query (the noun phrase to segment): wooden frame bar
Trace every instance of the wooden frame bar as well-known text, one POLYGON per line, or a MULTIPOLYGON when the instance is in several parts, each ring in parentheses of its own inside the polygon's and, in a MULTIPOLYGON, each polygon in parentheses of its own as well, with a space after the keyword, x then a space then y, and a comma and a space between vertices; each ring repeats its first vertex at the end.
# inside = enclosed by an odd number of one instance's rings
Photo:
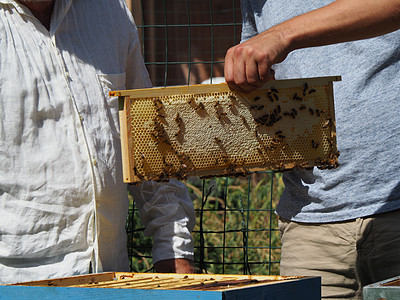
POLYGON ((246 94, 233 91, 225 83, 215 84, 115 91, 110 92, 110 96, 118 96, 120 101, 121 139, 125 182, 138 183, 148 180, 167 180, 174 177, 184 181, 188 176, 217 176, 246 174, 253 171, 272 170, 283 171, 295 168, 311 168, 315 166, 323 168, 338 167, 338 154, 336 144, 336 134, 334 106, 333 81, 341 81, 340 76, 270 81, 256 91, 246 94))

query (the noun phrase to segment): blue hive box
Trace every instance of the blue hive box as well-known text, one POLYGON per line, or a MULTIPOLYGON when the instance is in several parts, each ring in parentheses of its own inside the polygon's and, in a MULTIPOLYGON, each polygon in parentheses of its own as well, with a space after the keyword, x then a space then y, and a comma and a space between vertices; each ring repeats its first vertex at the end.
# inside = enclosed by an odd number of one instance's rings
POLYGON ((184 274, 134 273, 110 272, 104 273, 87 275, 40 281, 36 281, 0 286, 0 299, 86 299, 123 299, 123 298, 144 300, 148 299, 201 300, 211 300, 216 299, 221 300, 242 299, 291 300, 296 299, 319 300, 321 296, 321 282, 319 277, 293 277, 271 276, 243 275, 184 274))

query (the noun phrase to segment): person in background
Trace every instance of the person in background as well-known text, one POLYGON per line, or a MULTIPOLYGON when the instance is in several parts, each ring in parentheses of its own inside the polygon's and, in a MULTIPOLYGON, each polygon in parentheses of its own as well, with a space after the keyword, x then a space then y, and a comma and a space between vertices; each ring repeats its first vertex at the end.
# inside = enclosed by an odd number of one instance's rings
MULTIPOLYGON (((117 98, 109 98, 108 91, 113 90, 152 87, 142 58, 140 44, 134 20, 123 0, 19 0, 0 0, 0 259, 0 283, 8 283, 77 275, 93 272, 129 270, 126 242, 125 224, 128 209, 127 188, 123 181, 119 131, 117 98)), ((147 182, 137 186, 130 186, 148 234, 154 237, 153 256, 157 272, 193 272, 193 243, 191 232, 194 226, 194 209, 186 187, 180 182, 172 180, 168 183, 147 182)))
POLYGON ((323 0, 317 1, 295 0, 242 0, 243 25, 242 42, 227 51, 225 59, 225 78, 230 88, 243 92, 252 91, 270 80, 341 75, 342 81, 334 83, 336 124, 340 166, 333 170, 298 170, 285 173, 283 177, 285 188, 277 208, 282 239, 281 275, 322 276, 322 299, 362 299, 363 286, 399 275, 400 271, 400 159, 400 104, 400 0, 323 0))

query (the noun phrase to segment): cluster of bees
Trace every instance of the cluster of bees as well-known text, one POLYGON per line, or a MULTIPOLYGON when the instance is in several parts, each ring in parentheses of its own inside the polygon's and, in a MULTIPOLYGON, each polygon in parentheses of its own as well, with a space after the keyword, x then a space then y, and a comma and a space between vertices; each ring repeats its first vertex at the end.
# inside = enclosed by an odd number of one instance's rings
POLYGON ((154 180, 161 182, 167 181, 173 177, 179 180, 186 180, 190 174, 194 169, 193 164, 189 156, 183 153, 181 153, 171 147, 171 149, 177 157, 179 162, 179 166, 177 166, 172 162, 168 162, 165 156, 162 157, 162 166, 161 170, 156 174, 152 174, 144 175, 142 174, 146 164, 146 157, 140 152, 140 160, 136 160, 136 163, 133 168, 134 169, 134 173, 140 180, 138 184, 142 181, 154 180), (139 170, 138 167, 139 166, 141 170, 139 170))
MULTIPOLYGON (((296 102, 300 102, 297 106, 288 110, 283 110, 278 89, 272 88, 268 89, 264 98, 271 104, 262 103, 261 96, 254 97, 248 107, 253 117, 255 124, 254 134, 261 145, 257 150, 260 156, 264 161, 264 166, 268 166, 276 170, 283 171, 289 164, 294 168, 311 168, 308 162, 296 163, 292 162, 288 164, 267 162, 265 155, 270 152, 284 150, 289 146, 285 135, 282 130, 278 130, 269 138, 266 144, 259 138, 259 130, 261 126, 272 127, 284 118, 296 119, 300 111, 307 111, 310 115, 319 117, 324 115, 328 111, 315 108, 308 107, 302 102, 306 102, 308 95, 315 93, 317 90, 310 88, 306 82, 301 92, 294 93, 290 99, 296 102)), ((166 145, 167 149, 177 157, 179 162, 178 166, 172 162, 168 162, 164 156, 161 171, 154 175, 145 176, 138 172, 137 166, 144 170, 146 158, 140 153, 140 163, 136 162, 134 173, 142 180, 152 180, 163 181, 173 177, 177 178, 184 181, 194 169, 193 163, 188 155, 182 153, 175 149, 165 128, 166 124, 166 117, 165 108, 162 101, 157 98, 153 100, 156 113, 153 123, 153 129, 151 134, 157 145, 166 145)), ((215 159, 215 168, 222 165, 224 168, 221 175, 246 175, 250 173, 247 168, 242 166, 245 164, 245 160, 239 162, 237 158, 233 159, 226 154, 222 154, 220 157, 215 159)), ((228 114, 226 110, 226 106, 221 104, 219 100, 215 100, 213 104, 215 116, 221 122, 228 121, 228 114)), ((331 153, 330 158, 322 159, 318 159, 314 162, 321 168, 331 168, 337 167, 337 157, 339 153, 331 153)), ((205 105, 193 96, 188 96, 186 102, 199 114, 208 114, 205 105)), ((177 111, 174 121, 178 129, 174 135, 176 140, 181 140, 185 131, 185 125, 181 115, 177 111)), ((238 99, 233 95, 228 95, 229 102, 227 106, 231 110, 235 109, 238 99)), ((241 120, 244 126, 249 130, 253 130, 246 116, 240 115, 241 120)), ((223 149, 223 141, 221 137, 214 137, 212 141, 223 149)), ((326 118, 321 128, 326 128, 333 125, 331 118, 326 118)), ((318 149, 321 142, 311 139, 311 149, 318 149)), ((327 139, 332 149, 334 138, 334 132, 327 139)))
MULTIPOLYGON (((138 177, 140 181, 156 180, 157 181, 168 181, 172 176, 180 180, 186 180, 191 172, 193 171, 193 164, 188 155, 181 153, 173 147, 169 136, 165 128, 166 123, 166 114, 164 105, 160 99, 153 99, 153 103, 155 108, 156 114, 155 118, 153 120, 153 129, 150 133, 157 145, 163 144, 169 147, 169 150, 174 153, 180 163, 180 164, 177 168, 173 162, 168 162, 165 156, 162 157, 162 166, 161 171, 154 175, 155 174, 143 175, 147 162, 147 158, 143 153, 139 152, 139 159, 136 159, 133 169, 134 169, 134 174, 138 177)), ((175 120, 179 128, 178 132, 174 135, 177 137, 184 131, 184 124, 181 116, 177 113, 175 120)))
MULTIPOLYGON (((283 111, 280 104, 278 104, 269 112, 253 118, 257 125, 256 128, 257 129, 262 126, 271 127, 281 120, 285 117, 289 117, 295 119, 300 111, 307 111, 307 106, 302 103, 298 109, 292 108, 289 110, 283 111)), ((284 150, 289 146, 285 141, 286 136, 279 129, 272 138, 269 144, 263 147, 265 151, 284 150)), ((315 93, 316 89, 310 89, 307 83, 304 83, 301 97, 297 92, 292 96, 292 100, 300 102, 304 101, 308 95, 315 93)), ((279 90, 272 88, 267 91, 267 97, 271 102, 275 102, 279 101, 279 90)), ((310 107, 307 112, 311 115, 315 115, 318 117, 328 112, 325 110, 318 110, 320 109, 310 107)), ((262 110, 265 105, 251 105, 249 109, 256 110, 262 110)), ((311 142, 311 148, 316 149, 319 147, 320 143, 312 139, 311 142)), ((321 128, 326 128, 332 124, 331 119, 327 118, 321 128)), ((332 148, 333 146, 333 136, 327 140, 332 148)), ((262 98, 260 96, 256 96, 252 101, 256 102, 262 98)), ((257 148, 260 155, 264 154, 262 148, 257 148)), ((243 123, 247 125, 246 119, 242 118, 243 123)), ((258 132, 256 129, 255 133, 256 137, 258 137, 258 132)), ((304 168, 304 164, 299 167, 304 168)))

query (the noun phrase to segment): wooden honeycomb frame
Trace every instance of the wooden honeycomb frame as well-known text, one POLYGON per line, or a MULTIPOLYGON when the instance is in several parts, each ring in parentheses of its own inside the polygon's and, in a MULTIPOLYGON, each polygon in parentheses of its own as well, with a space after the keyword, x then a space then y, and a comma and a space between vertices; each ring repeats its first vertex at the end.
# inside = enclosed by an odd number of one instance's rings
POLYGON ((118 96, 120 104, 120 119, 124 182, 135 183, 150 180, 164 181, 173 178, 184 180, 191 176, 199 176, 203 177, 247 174, 251 171, 272 170, 283 171, 295 168, 334 168, 338 166, 338 154, 336 144, 336 135, 333 94, 333 81, 340 81, 340 76, 271 81, 255 91, 247 94, 232 91, 225 83, 219 84, 185 86, 117 91, 110 92, 110 96, 118 96))
POLYGON ((219 291, 242 287, 246 287, 292 281, 298 281, 314 277, 296 276, 256 275, 197 274, 154 273, 139 273, 117 272, 107 272, 103 273, 44 280, 26 282, 11 284, 13 286, 33 286, 83 288, 100 288, 123 289, 176 290, 188 290, 219 291))

